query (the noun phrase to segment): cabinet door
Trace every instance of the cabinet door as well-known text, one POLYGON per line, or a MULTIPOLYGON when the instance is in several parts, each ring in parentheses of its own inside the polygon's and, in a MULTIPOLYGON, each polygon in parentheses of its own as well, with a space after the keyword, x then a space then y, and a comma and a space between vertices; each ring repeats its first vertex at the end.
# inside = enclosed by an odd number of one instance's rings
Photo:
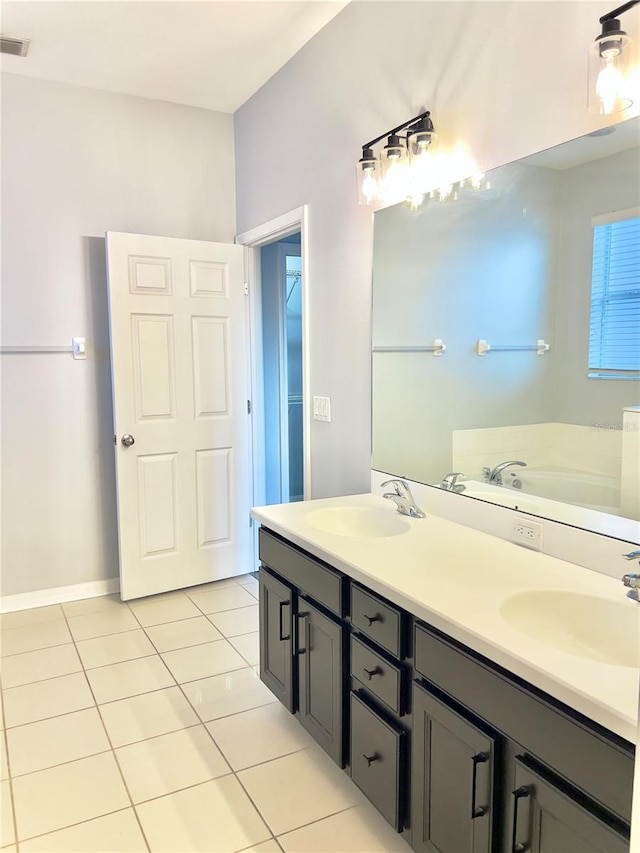
POLYGON ((344 646, 345 629, 342 624, 326 616, 304 598, 300 597, 298 616, 298 711, 300 722, 334 760, 339 766, 344 767, 343 731, 345 678, 343 668, 346 657, 344 646))
POLYGON ((547 780, 516 759, 516 788, 513 795, 513 841, 512 848, 514 853, 601 853, 629 853, 629 841, 581 805, 572 799, 547 780))
POLYGON ((351 693, 350 756, 351 778, 387 820, 397 831, 401 831, 404 825, 405 799, 405 750, 406 732, 384 719, 355 693, 351 693))
POLYGON ((259 575, 259 609, 260 631, 260 678, 291 713, 295 710, 294 704, 293 629, 293 617, 295 605, 295 592, 261 567, 259 575))
POLYGON ((414 850, 432 853, 491 853, 496 827, 494 800, 495 753, 497 740, 448 706, 415 682, 413 688, 412 805, 412 845, 414 850))

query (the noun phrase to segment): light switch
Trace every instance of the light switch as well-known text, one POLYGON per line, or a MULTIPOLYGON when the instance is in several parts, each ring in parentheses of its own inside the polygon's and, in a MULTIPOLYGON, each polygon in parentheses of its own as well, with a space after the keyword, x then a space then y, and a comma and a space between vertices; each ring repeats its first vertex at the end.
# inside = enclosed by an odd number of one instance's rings
POLYGON ((313 396, 313 418, 318 421, 329 422, 331 421, 331 405, 329 397, 313 396))

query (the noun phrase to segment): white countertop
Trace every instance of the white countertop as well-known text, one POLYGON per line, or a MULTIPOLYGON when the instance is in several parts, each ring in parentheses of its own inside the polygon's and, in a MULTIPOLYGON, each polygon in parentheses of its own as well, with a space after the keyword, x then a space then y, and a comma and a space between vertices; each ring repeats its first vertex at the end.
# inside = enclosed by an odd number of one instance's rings
POLYGON ((529 590, 561 590, 603 597, 636 609, 640 629, 640 605, 626 598, 621 581, 432 515, 422 519, 406 519, 411 529, 398 536, 359 538, 322 532, 305 521, 312 510, 334 507, 369 507, 396 514, 395 506, 378 495, 359 495, 253 508, 253 518, 440 630, 634 744, 637 738, 638 691, 639 669, 601 663, 560 650, 519 631, 502 618, 498 607, 507 596, 529 590))

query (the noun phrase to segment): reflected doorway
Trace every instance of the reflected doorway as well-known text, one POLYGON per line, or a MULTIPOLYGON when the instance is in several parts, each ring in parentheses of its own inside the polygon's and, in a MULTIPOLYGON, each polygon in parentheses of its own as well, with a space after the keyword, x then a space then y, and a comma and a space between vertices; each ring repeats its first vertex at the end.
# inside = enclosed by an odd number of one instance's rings
POLYGON ((260 248, 262 303, 262 332, 264 399, 265 494, 267 505, 303 500, 304 495, 303 404, 302 335, 302 279, 301 238, 299 232, 260 248))

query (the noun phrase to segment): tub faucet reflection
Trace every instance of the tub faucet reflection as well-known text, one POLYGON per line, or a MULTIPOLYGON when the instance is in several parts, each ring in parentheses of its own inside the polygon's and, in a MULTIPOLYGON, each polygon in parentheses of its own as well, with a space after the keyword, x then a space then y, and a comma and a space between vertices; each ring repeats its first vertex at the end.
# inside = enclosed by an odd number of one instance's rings
POLYGON ((383 487, 390 485, 394 487, 394 492, 384 493, 383 497, 393 501, 396 505, 399 513, 415 518, 425 518, 425 514, 416 504, 407 482, 401 479, 391 479, 380 484, 383 487))
POLYGON ((460 493, 465 490, 465 486, 461 483, 457 483, 458 478, 464 476, 464 472, 452 472, 445 475, 439 485, 439 488, 456 493, 460 493))
POLYGON ((485 482, 499 486, 503 486, 502 474, 509 466, 515 466, 526 467, 526 462, 517 460, 503 462, 492 469, 489 467, 483 467, 483 476, 485 482))
MULTIPOLYGON (((640 603, 640 574, 636 573, 627 573, 622 578, 624 586, 631 588, 627 594, 628 597, 640 603)), ((622 556, 627 560, 640 559, 640 550, 636 550, 622 556)))

